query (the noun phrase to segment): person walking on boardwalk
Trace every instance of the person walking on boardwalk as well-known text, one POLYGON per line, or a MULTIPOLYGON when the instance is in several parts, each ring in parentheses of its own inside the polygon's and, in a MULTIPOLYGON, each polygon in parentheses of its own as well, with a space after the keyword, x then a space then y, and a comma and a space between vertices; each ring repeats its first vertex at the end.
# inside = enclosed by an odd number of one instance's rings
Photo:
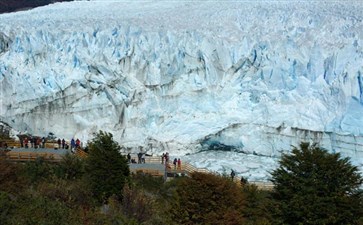
POLYGON ((234 180, 235 174, 234 170, 231 169, 231 175, 230 173, 232 181, 234 180))
POLYGON ((76 142, 76 148, 79 148, 80 146, 80 141, 77 137, 76 142))
POLYGON ((29 140, 31 148, 34 148, 33 138, 31 137, 30 136, 29 140))
POLYGON ((33 144, 33 148, 37 148, 37 138, 34 136, 32 139, 33 144))
POLYGON ((174 166, 174 170, 176 170, 177 161, 178 161, 176 157, 173 162, 174 166))
POLYGON ((61 139, 59 139, 57 140, 58 148, 59 150, 61 147, 61 139))
POLYGON ((129 163, 131 163, 131 156, 129 152, 127 155, 128 164, 129 163))
POLYGON ((180 158, 178 158, 177 165, 178 170, 181 170, 181 162, 180 158))
POLYGON ((25 148, 28 148, 28 138, 26 136, 24 140, 25 148))
POLYGON ((161 164, 164 164, 164 161, 165 155, 166 154, 162 153, 161 160, 161 164))
POLYGON ((62 142, 62 149, 66 148, 65 147, 65 139, 63 137, 62 142))
POLYGON ((46 148, 45 147, 46 140, 45 137, 42 137, 42 148, 46 148))
POLYGON ((71 141, 71 151, 74 152, 76 145, 74 138, 72 138, 71 141))
POLYGON ((39 147, 40 149, 42 145, 41 138, 39 137, 37 137, 36 141, 38 149, 39 147))

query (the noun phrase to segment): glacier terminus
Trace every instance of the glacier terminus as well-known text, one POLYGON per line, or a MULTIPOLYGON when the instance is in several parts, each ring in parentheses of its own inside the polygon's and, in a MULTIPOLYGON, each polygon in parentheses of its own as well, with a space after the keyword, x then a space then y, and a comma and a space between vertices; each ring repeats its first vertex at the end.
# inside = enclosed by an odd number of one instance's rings
POLYGON ((69 139, 76 137, 87 142, 97 130, 110 131, 121 145, 135 152, 141 147, 149 153, 160 154, 167 151, 172 155, 178 155, 198 166, 221 172, 231 169, 252 180, 266 180, 269 175, 268 171, 275 167, 280 155, 287 152, 302 141, 315 141, 331 152, 339 152, 363 170, 363 6, 360 1, 222 1, 104 1, 100 0, 57 3, 30 10, 0 15, 0 121, 5 122, 18 131, 43 136, 51 132, 57 136, 69 139))

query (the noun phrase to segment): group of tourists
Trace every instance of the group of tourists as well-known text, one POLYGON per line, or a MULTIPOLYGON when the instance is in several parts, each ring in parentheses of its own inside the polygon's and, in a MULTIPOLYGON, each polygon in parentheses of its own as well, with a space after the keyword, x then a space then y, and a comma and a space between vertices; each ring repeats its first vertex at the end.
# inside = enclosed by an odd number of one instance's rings
POLYGON ((177 159, 176 157, 173 162, 174 168, 174 170, 179 169, 177 170, 181 170, 181 162, 180 158, 177 159))
MULTIPOLYGON (((142 164, 146 163, 146 159, 145 161, 146 156, 151 156, 153 155, 149 155, 143 152, 139 152, 137 155, 137 163, 136 160, 132 158, 130 153, 128 153, 126 157, 128 162, 129 163, 142 164)), ((161 164, 165 164, 165 168, 166 167, 170 168, 169 161, 170 161, 169 154, 167 151, 166 153, 162 153, 161 158, 161 164)), ((181 170, 181 159, 179 158, 175 158, 172 163, 173 163, 174 167, 174 170, 181 170)))
MULTIPOLYGON (((75 141, 74 138, 72 138, 70 142, 71 151, 73 151, 78 148, 81 147, 81 141, 77 138, 75 141)), ((58 147, 60 149, 69 149, 69 146, 67 142, 66 142, 64 138, 61 141, 60 137, 57 141, 58 147)))
POLYGON ((46 139, 45 137, 39 138, 41 137, 25 137, 23 140, 21 137, 20 142, 20 144, 23 149, 23 147, 27 148, 31 147, 32 148, 45 148, 46 139), (30 147, 29 145, 30 143, 30 147))
MULTIPOLYGON (((20 138, 20 144, 21 148, 45 148, 45 147, 47 140, 45 137, 27 136, 20 138)), ((73 137, 70 142, 70 147, 67 141, 63 138, 64 139, 57 138, 59 139, 55 142, 58 144, 58 149, 67 149, 71 148, 72 152, 73 151, 79 147, 81 147, 81 142, 77 137, 76 141, 73 137)))
POLYGON ((137 155, 137 157, 138 161, 136 162, 136 160, 132 158, 130 153, 127 154, 127 157, 128 163, 135 163, 141 164, 146 163, 145 157, 147 156, 151 156, 151 155, 141 152, 140 151, 137 155))
MULTIPOLYGON (((169 167, 169 162, 170 158, 169 157, 169 153, 167 152, 165 153, 163 153, 161 157, 161 162, 163 165, 164 163, 166 167, 169 167)), ((176 158, 173 160, 174 170, 177 170, 175 169, 181 170, 181 160, 180 158, 176 158)))

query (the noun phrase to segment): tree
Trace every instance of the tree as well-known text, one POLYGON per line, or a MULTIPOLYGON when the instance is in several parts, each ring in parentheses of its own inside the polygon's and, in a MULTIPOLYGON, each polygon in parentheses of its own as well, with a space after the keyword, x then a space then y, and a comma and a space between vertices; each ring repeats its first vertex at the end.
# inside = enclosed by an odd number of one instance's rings
POLYGON ((272 195, 274 202, 274 206, 278 209, 274 212, 280 223, 285 224, 358 224, 358 220, 362 215, 362 192, 361 187, 363 180, 357 167, 351 165, 348 158, 341 158, 339 153, 332 154, 321 148, 317 144, 301 143, 300 148, 294 147, 290 155, 284 154, 279 163, 279 167, 272 172, 272 181, 275 187, 272 195))
POLYGON ((62 160, 59 164, 58 169, 58 176, 65 179, 77 179, 81 178, 84 174, 84 159, 81 158, 75 155, 72 155, 68 153, 67 154, 63 156, 62 160))
POLYGON ((199 173, 193 173, 190 178, 186 177, 176 179, 176 183, 172 197, 169 211, 173 221, 177 224, 244 224, 245 220, 243 216, 243 212, 245 201, 241 188, 237 186, 237 184, 227 178, 211 174, 199 173))
POLYGON ((113 140, 112 134, 101 131, 98 132, 89 144, 89 153, 86 162, 86 169, 91 190, 96 198, 101 202, 106 201, 110 196, 115 195, 120 197, 124 186, 127 183, 130 172, 126 157, 121 155, 120 150, 121 148, 118 143, 113 140))

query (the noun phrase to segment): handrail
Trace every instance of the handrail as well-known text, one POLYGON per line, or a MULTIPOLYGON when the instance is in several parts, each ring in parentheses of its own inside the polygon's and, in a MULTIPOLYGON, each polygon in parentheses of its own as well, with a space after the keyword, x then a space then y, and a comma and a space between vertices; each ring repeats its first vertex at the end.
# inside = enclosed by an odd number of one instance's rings
POLYGON ((6 153, 6 158, 11 161, 23 161, 21 162, 28 161, 34 161, 40 157, 47 161, 58 162, 62 160, 62 156, 58 155, 59 154, 48 153, 44 153, 26 152, 14 152, 10 151, 6 153))
POLYGON ((83 149, 79 148, 77 148, 75 153, 78 157, 83 158, 87 157, 88 153, 86 153, 83 149))

